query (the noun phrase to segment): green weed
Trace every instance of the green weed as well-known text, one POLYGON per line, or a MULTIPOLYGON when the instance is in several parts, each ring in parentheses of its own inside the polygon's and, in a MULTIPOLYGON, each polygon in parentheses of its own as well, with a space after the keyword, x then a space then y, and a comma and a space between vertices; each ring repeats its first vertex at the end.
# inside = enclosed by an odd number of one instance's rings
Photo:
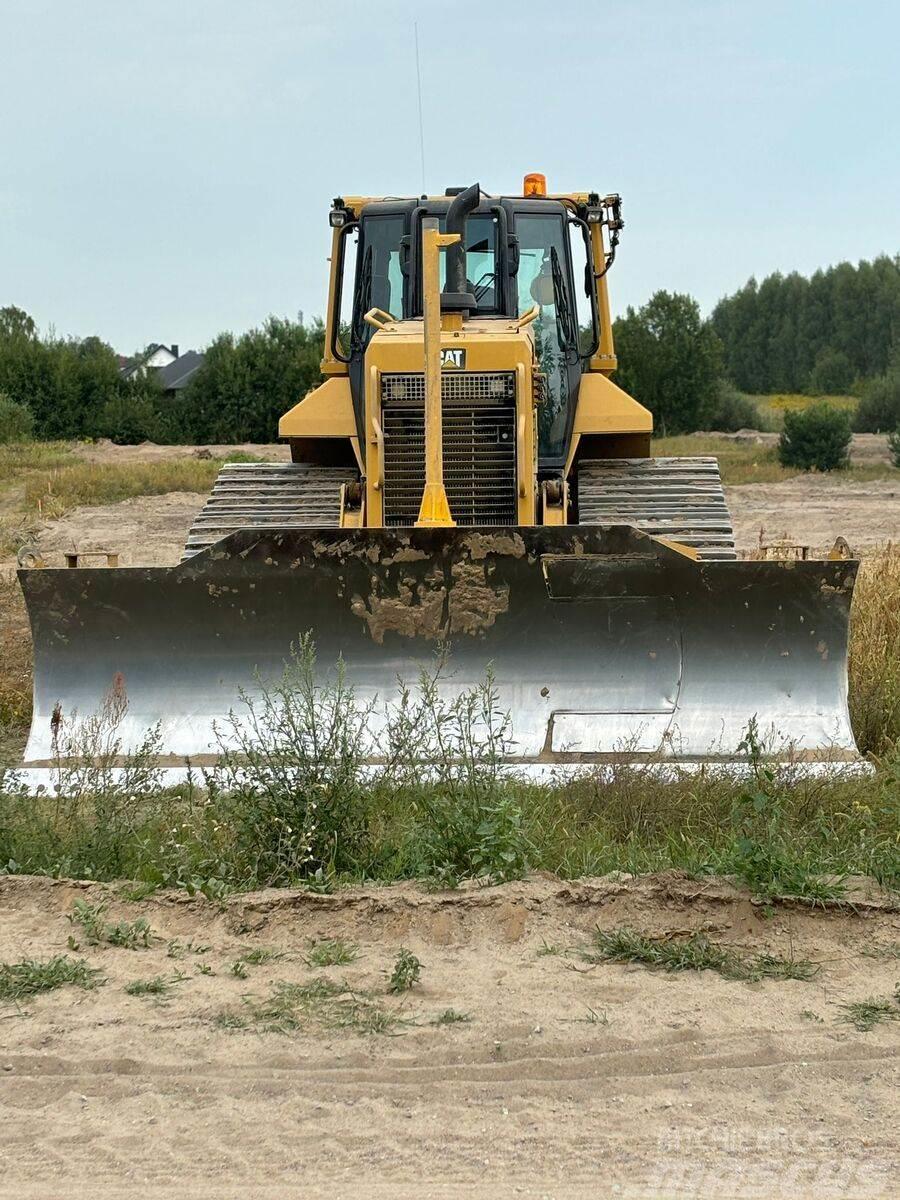
POLYGON ((394 994, 399 994, 411 990, 415 984, 419 982, 422 968, 420 960, 408 949, 401 947, 389 978, 388 991, 394 994))
POLYGON ((327 938, 311 942, 305 960, 308 966, 315 968, 321 968, 352 963, 357 958, 359 951, 358 944, 339 938, 327 938))
POLYGON ((620 927, 611 931, 597 930, 591 947, 583 951, 582 957, 589 962, 639 963, 645 966, 672 972, 712 970, 728 979, 750 981, 765 979, 792 979, 809 981, 819 968, 807 960, 786 959, 767 954, 747 958, 740 955, 734 949, 714 943, 703 933, 674 937, 645 935, 627 927, 620 927))
POLYGON ((590 1007, 589 1007, 583 1020, 590 1024, 595 1025, 608 1026, 610 1022, 607 1012, 604 1010, 600 1012, 590 1007))
POLYGON ((83 960, 72 959, 67 956, 56 956, 46 961, 27 959, 13 963, 0 963, 0 999, 16 1001, 66 985, 71 985, 87 990, 93 989, 103 982, 100 971, 91 967, 83 960))
POLYGON ((167 950, 167 956, 176 959, 180 959, 190 954, 195 955, 203 955, 209 952, 212 948, 209 944, 199 943, 195 944, 192 939, 186 943, 182 943, 176 939, 168 941, 167 950))
MULTIPOLYGON (((154 935, 148 921, 142 917, 134 921, 107 922, 104 917, 108 906, 104 903, 92 905, 82 900, 76 900, 73 911, 69 916, 69 921, 80 928, 88 945, 108 945, 135 950, 148 947, 154 935)), ((77 943, 70 948, 77 949, 77 943)))
POLYGON ((253 966, 259 966, 271 962, 276 961, 284 957, 284 952, 273 949, 261 947, 257 947, 245 951, 241 953, 236 961, 241 964, 253 966))

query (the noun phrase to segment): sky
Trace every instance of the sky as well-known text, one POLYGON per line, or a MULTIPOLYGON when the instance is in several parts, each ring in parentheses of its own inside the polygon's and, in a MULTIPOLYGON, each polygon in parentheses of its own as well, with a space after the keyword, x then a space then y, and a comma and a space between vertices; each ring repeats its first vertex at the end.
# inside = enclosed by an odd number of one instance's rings
POLYGON ((615 312, 642 303, 658 288, 692 293, 704 312, 751 277, 900 252, 900 5, 895 0, 571 1, 521 0, 517 3, 260 0, 0 0, 0 305, 17 304, 60 335, 98 335, 125 354, 156 340, 200 349, 222 330, 243 331, 273 314, 311 318, 325 311, 330 199, 338 194, 407 195, 422 191, 414 25, 418 33, 424 133, 424 184, 431 194, 478 180, 488 192, 520 192, 526 171, 543 171, 551 191, 621 192, 626 225, 609 285, 615 312))

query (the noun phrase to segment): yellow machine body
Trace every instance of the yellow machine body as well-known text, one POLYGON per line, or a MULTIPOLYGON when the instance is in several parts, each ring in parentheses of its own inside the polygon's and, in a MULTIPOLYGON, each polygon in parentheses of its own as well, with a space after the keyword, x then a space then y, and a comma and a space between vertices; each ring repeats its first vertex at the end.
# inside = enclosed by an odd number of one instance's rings
MULTIPOLYGON (((297 456, 312 462, 333 462, 341 455, 336 443, 349 444, 355 461, 366 476, 361 515, 357 517, 342 508, 342 523, 375 528, 383 527, 384 444, 380 380, 384 374, 424 372, 425 364, 426 317, 403 320, 373 309, 365 318, 376 328, 365 353, 365 453, 361 453, 347 365, 332 354, 341 229, 334 229, 324 358, 321 365, 325 380, 279 420, 279 436, 298 448, 297 456)), ((441 372, 454 373, 456 361, 464 361, 466 372, 515 372, 516 402, 517 525, 567 524, 569 514, 565 487, 559 504, 544 504, 538 480, 537 420, 542 394, 532 322, 537 314, 536 307, 518 317, 503 319, 441 314, 439 340, 441 351, 464 351, 464 355, 443 354, 441 372)), ((600 327, 598 345, 581 378, 573 425, 566 456, 565 476, 569 475, 581 450, 602 458, 649 458, 653 422, 652 413, 609 379, 616 366, 606 273, 607 252, 601 223, 591 227, 592 262, 600 327)), ((352 197, 345 202, 348 211, 359 219, 368 205, 383 201, 352 197)), ((576 193, 556 198, 573 204, 586 202, 587 194, 576 193)))

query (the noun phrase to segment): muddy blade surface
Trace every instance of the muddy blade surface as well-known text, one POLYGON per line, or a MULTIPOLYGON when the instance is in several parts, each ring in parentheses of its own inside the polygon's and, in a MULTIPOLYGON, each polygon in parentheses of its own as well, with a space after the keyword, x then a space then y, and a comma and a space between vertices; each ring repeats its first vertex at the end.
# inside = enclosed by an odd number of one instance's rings
POLYGON ((751 717, 775 750, 789 743, 803 755, 855 756, 846 703, 848 613, 857 564, 842 562, 693 562, 625 526, 605 528, 358 531, 311 529, 241 532, 177 567, 24 571, 19 574, 29 609, 35 644, 35 705, 26 761, 37 765, 53 759, 52 718, 58 704, 65 719, 95 713, 111 687, 128 698, 128 710, 119 730, 124 749, 136 746, 148 727, 161 723, 165 751, 174 760, 209 761, 218 749, 213 727, 238 705, 238 692, 257 693, 260 679, 278 677, 297 637, 311 632, 324 679, 341 657, 360 701, 396 699, 398 676, 411 683, 449 646, 442 686, 451 692, 477 684, 492 665, 502 706, 512 714, 516 756, 524 760, 591 761, 624 754, 682 760, 733 758, 751 717))

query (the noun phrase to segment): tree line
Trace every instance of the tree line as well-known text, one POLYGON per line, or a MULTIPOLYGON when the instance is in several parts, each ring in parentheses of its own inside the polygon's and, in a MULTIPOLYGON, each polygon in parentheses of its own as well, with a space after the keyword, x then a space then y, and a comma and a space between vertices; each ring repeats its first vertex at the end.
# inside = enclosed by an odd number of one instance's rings
POLYGON ((811 276, 772 274, 759 283, 754 279, 716 305, 709 322, 723 345, 724 372, 740 390, 757 394, 778 393, 844 394, 856 384, 887 372, 894 347, 900 342, 900 256, 883 256, 855 265, 845 262, 815 273, 811 276))
POLYGON ((106 437, 118 442, 236 443, 245 441, 268 442, 276 438, 278 418, 319 382, 325 334, 319 321, 309 325, 271 316, 259 327, 239 336, 221 333, 205 351, 205 362, 186 388, 172 395, 165 394, 153 368, 123 378, 118 357, 110 346, 95 336, 82 339, 40 335, 31 316, 11 305, 0 310, 0 422, 39 439, 90 439, 106 437))
MULTIPOLYGON (((760 425, 752 396, 774 392, 855 393, 861 396, 855 419, 857 429, 890 431, 900 426, 900 257, 881 256, 871 262, 843 263, 811 276, 773 274, 758 284, 754 279, 719 302, 706 320, 692 296, 658 291, 642 308, 629 308, 613 325, 619 364, 615 381, 653 411, 657 432, 669 434, 760 425)), ((42 439, 107 437, 120 442, 268 442, 276 436, 278 418, 320 381, 324 327, 270 316, 262 326, 239 335, 221 333, 205 351, 205 362, 185 390, 166 396, 153 369, 123 378, 114 349, 97 337, 67 338, 40 334, 32 318, 18 307, 0 308, 0 441, 6 426, 42 439)))

